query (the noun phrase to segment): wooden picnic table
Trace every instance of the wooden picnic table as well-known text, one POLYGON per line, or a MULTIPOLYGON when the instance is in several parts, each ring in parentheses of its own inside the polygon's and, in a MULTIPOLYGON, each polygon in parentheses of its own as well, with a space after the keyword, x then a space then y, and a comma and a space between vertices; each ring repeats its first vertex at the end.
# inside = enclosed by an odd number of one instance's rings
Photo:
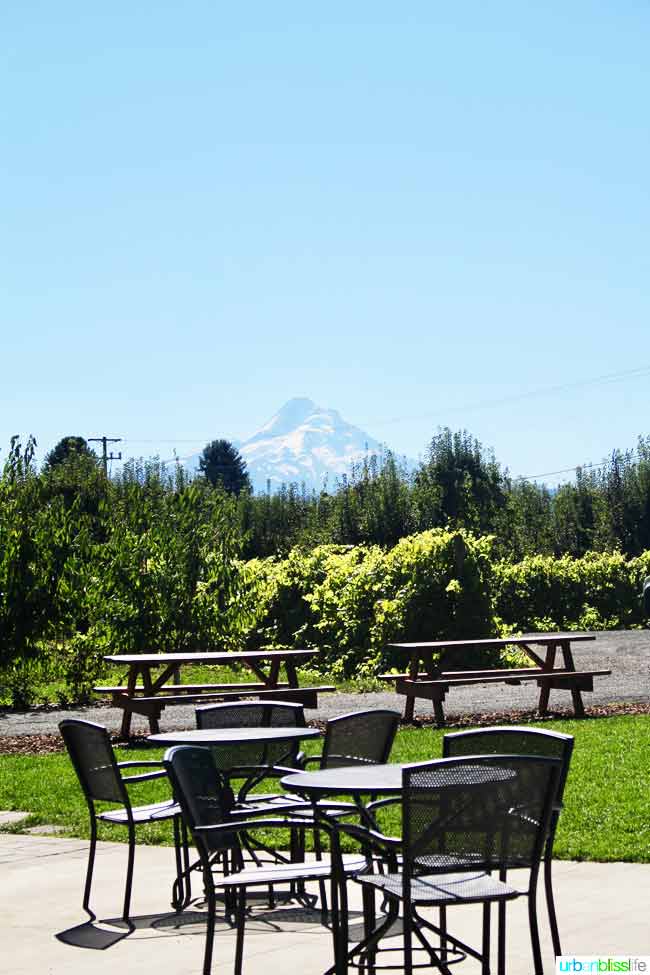
POLYGON ((408 651, 410 658, 408 672, 401 674, 382 674, 381 679, 395 682, 397 692, 406 696, 404 719, 413 721, 415 698, 431 699, 438 727, 444 726, 443 702, 449 689, 454 686, 499 682, 514 685, 533 680, 540 688, 538 707, 541 716, 547 713, 551 688, 570 690, 575 714, 578 718, 584 716, 582 691, 593 691, 593 676, 610 676, 611 670, 595 670, 577 671, 571 648, 572 643, 595 640, 595 635, 586 633, 534 633, 518 637, 495 638, 471 640, 443 640, 431 642, 415 642, 393 643, 388 646, 408 651), (534 666, 519 668, 464 670, 443 669, 447 656, 463 650, 475 649, 502 649, 509 646, 520 647, 527 655, 534 666), (561 660, 556 667, 558 650, 561 654, 561 660), (537 651, 535 647, 543 648, 544 657, 537 651))
POLYGON ((95 687, 97 693, 111 694, 113 704, 123 710, 121 734, 125 738, 129 736, 132 714, 147 716, 152 734, 159 733, 159 718, 165 706, 171 704, 204 702, 208 700, 236 700, 246 697, 268 698, 300 703, 309 708, 317 707, 317 692, 334 691, 334 686, 299 687, 296 665, 317 655, 319 650, 272 650, 225 652, 152 653, 106 655, 103 660, 115 665, 127 668, 124 685, 95 687), (229 684, 182 684, 180 675, 181 667, 189 664, 235 667, 241 666, 252 672, 258 682, 240 682, 229 684), (280 677, 282 666, 285 670, 286 680, 282 681, 280 677))

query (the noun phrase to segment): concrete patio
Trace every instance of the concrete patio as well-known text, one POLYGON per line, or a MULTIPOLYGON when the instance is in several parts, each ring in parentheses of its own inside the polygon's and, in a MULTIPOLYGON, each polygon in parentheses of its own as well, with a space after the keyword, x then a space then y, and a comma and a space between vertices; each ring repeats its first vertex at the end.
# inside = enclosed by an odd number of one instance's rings
MULTIPOLYGON (((118 923, 123 887, 126 848, 120 844, 99 843, 93 903, 99 918, 115 921, 89 925, 80 906, 88 843, 81 840, 1 834, 0 859, 3 881, 0 896, 0 910, 3 921, 2 971, 10 975, 77 975, 119 973, 169 972, 175 975, 196 975, 201 972, 204 937, 204 915, 200 906, 192 906, 179 917, 169 909, 169 892, 173 869, 171 848, 137 847, 133 913, 137 929, 126 938, 118 923)), ((557 862, 556 867, 556 892, 565 954, 649 954, 650 865, 557 862)), ((244 972, 256 975, 320 975, 331 963, 331 937, 314 915, 281 906, 273 912, 261 905, 247 924, 244 972)), ((532 969, 524 898, 509 907, 508 975, 530 975, 532 969)), ((231 975, 234 951, 234 932, 224 923, 218 923, 213 972, 231 975)), ((450 911, 450 924, 461 936, 477 943, 480 908, 466 907, 450 911)), ((555 969, 549 941, 543 895, 539 899, 539 913, 545 953, 545 971, 552 974, 555 969)), ((352 883, 351 936, 359 934, 359 903, 352 883)), ((474 975, 479 972, 479 965, 470 959, 454 970, 474 975)))

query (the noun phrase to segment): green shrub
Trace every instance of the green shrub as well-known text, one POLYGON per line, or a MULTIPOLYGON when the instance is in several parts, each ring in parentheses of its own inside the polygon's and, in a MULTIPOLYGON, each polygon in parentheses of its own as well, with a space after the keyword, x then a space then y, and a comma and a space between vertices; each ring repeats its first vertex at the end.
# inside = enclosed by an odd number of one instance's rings
POLYGON ((629 561, 620 553, 602 553, 590 552, 581 558, 541 556, 530 556, 515 564, 502 561, 495 566, 496 611, 507 630, 541 630, 612 629, 639 625, 643 622, 638 597, 645 568, 650 562, 648 556, 629 561))
POLYGON ((496 633, 492 610, 490 556, 492 539, 477 539, 468 533, 436 529, 403 539, 387 553, 377 546, 336 547, 322 546, 307 552, 295 548, 285 560, 255 562, 253 572, 259 587, 259 611, 257 623, 248 636, 249 645, 308 646, 321 649, 320 666, 337 678, 367 678, 385 668, 405 665, 386 644, 393 641, 490 636, 496 633))

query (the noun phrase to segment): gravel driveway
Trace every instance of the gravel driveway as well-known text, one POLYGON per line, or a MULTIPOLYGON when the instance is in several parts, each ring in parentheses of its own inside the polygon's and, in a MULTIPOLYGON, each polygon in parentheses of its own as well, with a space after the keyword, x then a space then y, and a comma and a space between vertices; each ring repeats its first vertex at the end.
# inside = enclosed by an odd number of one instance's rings
MULTIPOLYGON (((612 669, 609 677, 594 678, 594 693, 584 694, 585 705, 603 705, 622 702, 650 702, 650 630, 632 630, 598 633, 594 643, 575 644, 572 648, 577 669, 612 669)), ((445 704, 446 717, 451 721, 455 715, 476 714, 512 710, 534 709, 539 695, 536 685, 525 683, 519 686, 493 684, 456 687, 449 692, 445 704)), ((120 729, 121 711, 106 705, 93 705, 82 708, 40 708, 25 712, 0 710, 0 736, 51 734, 57 731, 58 722, 65 717, 80 717, 103 724, 113 733, 120 729)), ((403 711, 404 698, 389 689, 378 693, 334 693, 321 695, 319 709, 306 712, 310 719, 326 719, 334 715, 369 707, 384 707, 403 711)), ((162 728, 194 728, 194 705, 169 707, 163 714, 161 721, 162 728)), ((568 691, 551 691, 550 707, 569 708, 572 702, 568 691)), ((421 700, 416 703, 416 717, 427 717, 433 711, 429 702, 421 700)), ((148 722, 135 714, 133 721, 133 734, 148 732, 148 722)))

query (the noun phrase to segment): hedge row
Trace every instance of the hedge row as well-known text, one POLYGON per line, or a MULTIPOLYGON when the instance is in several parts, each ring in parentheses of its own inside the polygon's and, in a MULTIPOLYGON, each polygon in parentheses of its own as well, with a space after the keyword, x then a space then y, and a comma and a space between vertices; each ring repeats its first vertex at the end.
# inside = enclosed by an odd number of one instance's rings
MULTIPOLYGON (((403 664, 385 646, 392 641, 476 638, 533 630, 611 629, 640 626, 644 621, 638 596, 644 576, 650 572, 650 552, 629 561, 620 554, 589 553, 580 559, 534 556, 515 564, 493 560, 494 539, 457 531, 432 530, 405 538, 387 552, 375 546, 338 547, 325 545, 306 552, 294 549, 286 559, 253 560, 247 564, 248 584, 255 593, 256 618, 247 635, 247 646, 319 647, 323 667, 338 677, 363 677, 403 664)), ((469 654, 458 663, 474 663, 469 654)))

